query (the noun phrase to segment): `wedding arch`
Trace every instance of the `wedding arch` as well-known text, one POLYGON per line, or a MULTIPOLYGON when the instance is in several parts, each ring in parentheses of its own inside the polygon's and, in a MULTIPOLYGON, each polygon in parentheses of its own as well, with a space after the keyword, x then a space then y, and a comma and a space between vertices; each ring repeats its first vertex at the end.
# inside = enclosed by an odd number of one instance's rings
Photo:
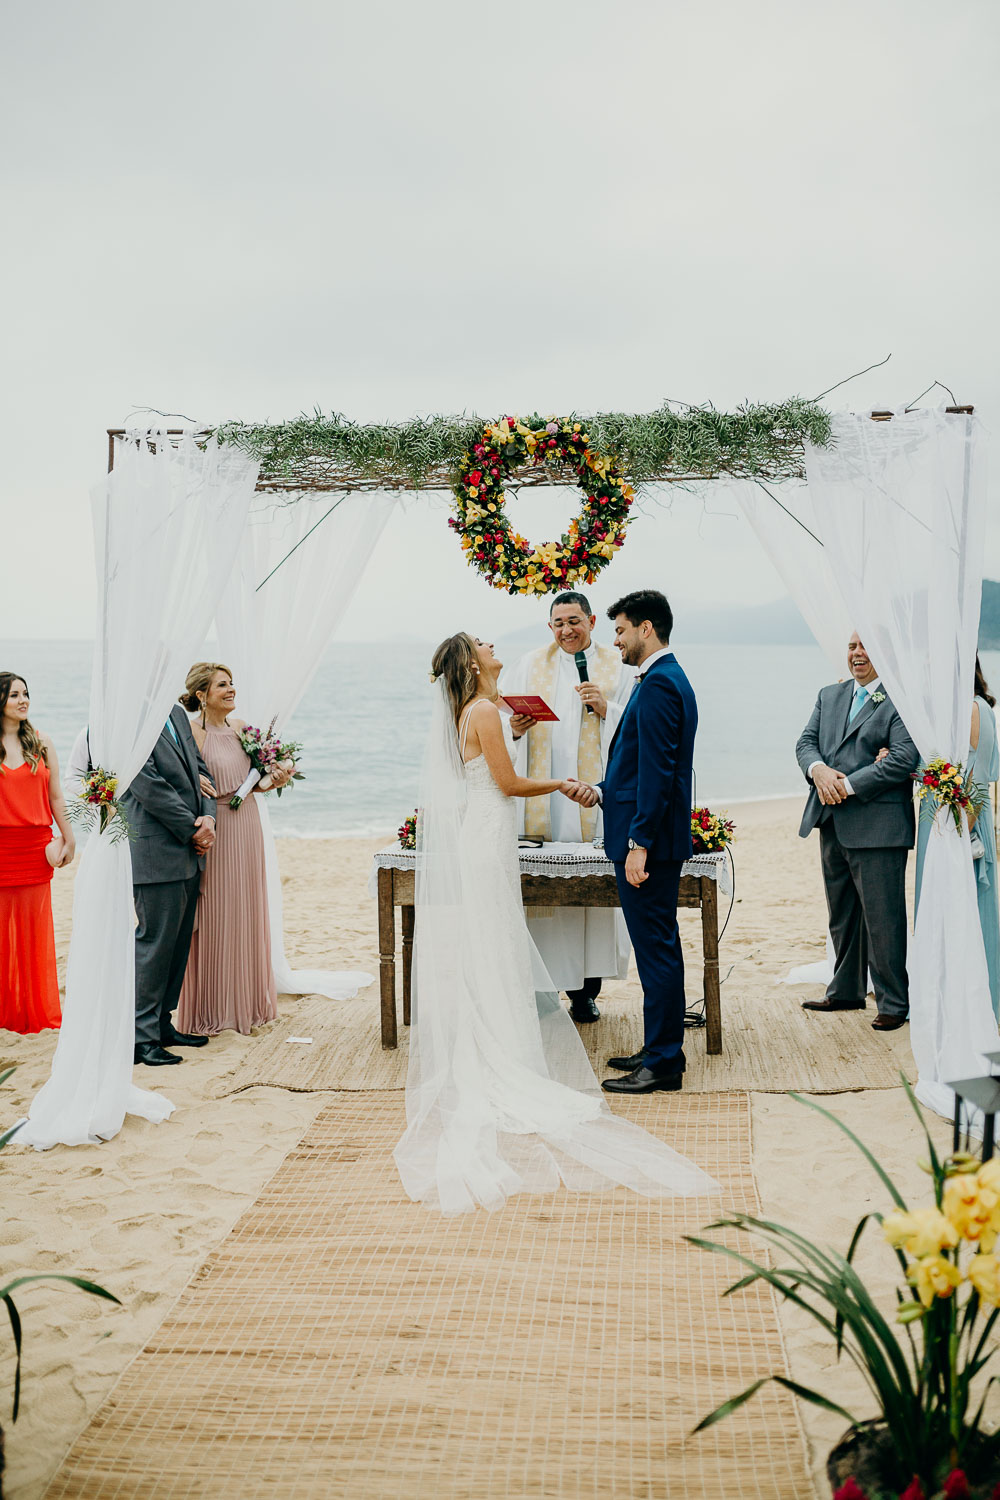
MULTIPOLYGON (((93 754, 125 787, 152 750, 185 664, 215 618, 222 653, 241 677, 241 707, 253 722, 280 724, 294 712, 401 492, 455 490, 467 455, 485 428, 475 417, 432 417, 391 425, 365 424, 318 412, 279 424, 225 423, 215 428, 108 429, 108 475, 91 491, 98 581, 98 615, 90 717, 93 754), (136 681, 147 684, 139 711, 128 698, 136 681), (317 517, 315 500, 333 496, 317 517)), ((590 449, 610 458, 629 485, 729 483, 817 638, 840 667, 845 621, 858 628, 923 756, 963 760, 967 745, 986 510, 982 431, 969 406, 831 415, 815 401, 795 400, 776 405, 744 405, 732 414, 670 402, 647 414, 599 413, 585 418, 590 449), (803 480, 804 507, 796 514, 764 486, 803 480)), ((126 1112, 164 1119, 170 1103, 131 1086, 132 955, 128 845, 92 837, 77 876, 64 1021, 50 1078, 33 1102, 20 1139, 40 1147, 104 1140, 121 1128, 126 1112)), ((914 946, 911 1032, 923 1098, 944 1113, 952 1107, 947 1082, 982 1070, 982 1053, 997 1046, 966 833, 946 825, 930 843, 914 946)), ((275 969, 284 992, 352 994, 371 976, 293 972, 284 956, 276 862, 269 838, 275 969)), ((515 487, 576 482, 572 462, 531 462, 530 452, 512 480, 515 487)))

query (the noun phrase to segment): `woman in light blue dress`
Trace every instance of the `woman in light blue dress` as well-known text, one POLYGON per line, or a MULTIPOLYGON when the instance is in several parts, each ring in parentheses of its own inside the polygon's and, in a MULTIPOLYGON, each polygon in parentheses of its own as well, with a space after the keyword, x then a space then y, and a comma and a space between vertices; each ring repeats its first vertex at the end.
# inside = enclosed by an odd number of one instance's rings
MULTIPOLYGON (((966 765, 966 775, 988 795, 973 828, 973 839, 981 843, 984 852, 975 861, 979 915, 988 967, 991 997, 994 1013, 1000 1015, 1000 910, 997 885, 997 856, 992 799, 989 795, 991 784, 1000 779, 1000 753, 994 709, 996 700, 989 692, 977 655, 975 677, 975 696, 972 719, 970 752, 966 765)), ((930 818, 919 817, 917 837, 916 900, 918 904, 926 848, 932 825, 930 818)))

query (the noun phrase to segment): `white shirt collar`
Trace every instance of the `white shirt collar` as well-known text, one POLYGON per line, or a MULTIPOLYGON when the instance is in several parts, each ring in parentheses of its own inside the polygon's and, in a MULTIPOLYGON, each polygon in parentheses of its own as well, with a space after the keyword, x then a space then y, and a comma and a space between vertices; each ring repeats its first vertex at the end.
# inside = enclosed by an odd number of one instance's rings
POLYGON ((672 653, 672 649, 669 645, 655 652, 650 656, 644 660, 640 668, 637 673, 637 680, 646 674, 650 667, 660 659, 672 653))
MULTIPOLYGON (((574 667, 576 653, 566 651, 560 646, 558 647, 560 659, 574 667)), ((592 638, 590 646, 584 652, 585 656, 590 660, 595 652, 596 644, 592 638)))
POLYGON ((869 697, 880 688, 880 678, 877 676, 868 683, 861 686, 855 679, 854 686, 854 696, 857 696, 860 691, 865 691, 869 697))

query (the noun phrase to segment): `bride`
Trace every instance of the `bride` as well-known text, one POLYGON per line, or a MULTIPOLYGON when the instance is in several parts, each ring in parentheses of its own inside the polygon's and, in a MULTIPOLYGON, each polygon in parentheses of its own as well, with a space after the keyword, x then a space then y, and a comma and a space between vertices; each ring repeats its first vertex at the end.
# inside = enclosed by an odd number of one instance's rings
POLYGON ((416 862, 416 924, 412 971, 413 1017, 406 1096, 407 1130, 393 1154, 407 1195, 447 1214, 500 1206, 515 1192, 552 1192, 561 1182, 576 1192, 621 1184, 647 1195, 712 1193, 718 1186, 707 1174, 646 1132, 610 1112, 576 1030, 531 942, 521 902, 515 798, 558 792, 579 797, 577 782, 520 778, 514 771, 509 721, 498 710, 497 680, 502 666, 490 644, 460 632, 442 643, 432 659, 435 705, 423 770, 416 862))

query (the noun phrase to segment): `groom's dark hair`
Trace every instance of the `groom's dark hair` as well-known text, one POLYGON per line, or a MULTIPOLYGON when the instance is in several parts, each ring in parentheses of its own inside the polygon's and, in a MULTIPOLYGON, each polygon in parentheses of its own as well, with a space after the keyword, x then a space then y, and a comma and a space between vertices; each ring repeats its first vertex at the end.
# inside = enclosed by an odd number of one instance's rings
POLYGON ((592 613, 590 604, 586 597, 581 593, 573 591, 567 591, 559 594, 554 598, 550 607, 550 617, 556 606, 564 604, 578 604, 589 619, 592 613))
POLYGON ((613 622, 619 614, 624 614, 632 625, 637 626, 648 620, 660 642, 668 643, 673 629, 673 614, 666 597, 657 590, 645 589, 635 591, 623 597, 611 605, 607 612, 608 618, 613 622))

